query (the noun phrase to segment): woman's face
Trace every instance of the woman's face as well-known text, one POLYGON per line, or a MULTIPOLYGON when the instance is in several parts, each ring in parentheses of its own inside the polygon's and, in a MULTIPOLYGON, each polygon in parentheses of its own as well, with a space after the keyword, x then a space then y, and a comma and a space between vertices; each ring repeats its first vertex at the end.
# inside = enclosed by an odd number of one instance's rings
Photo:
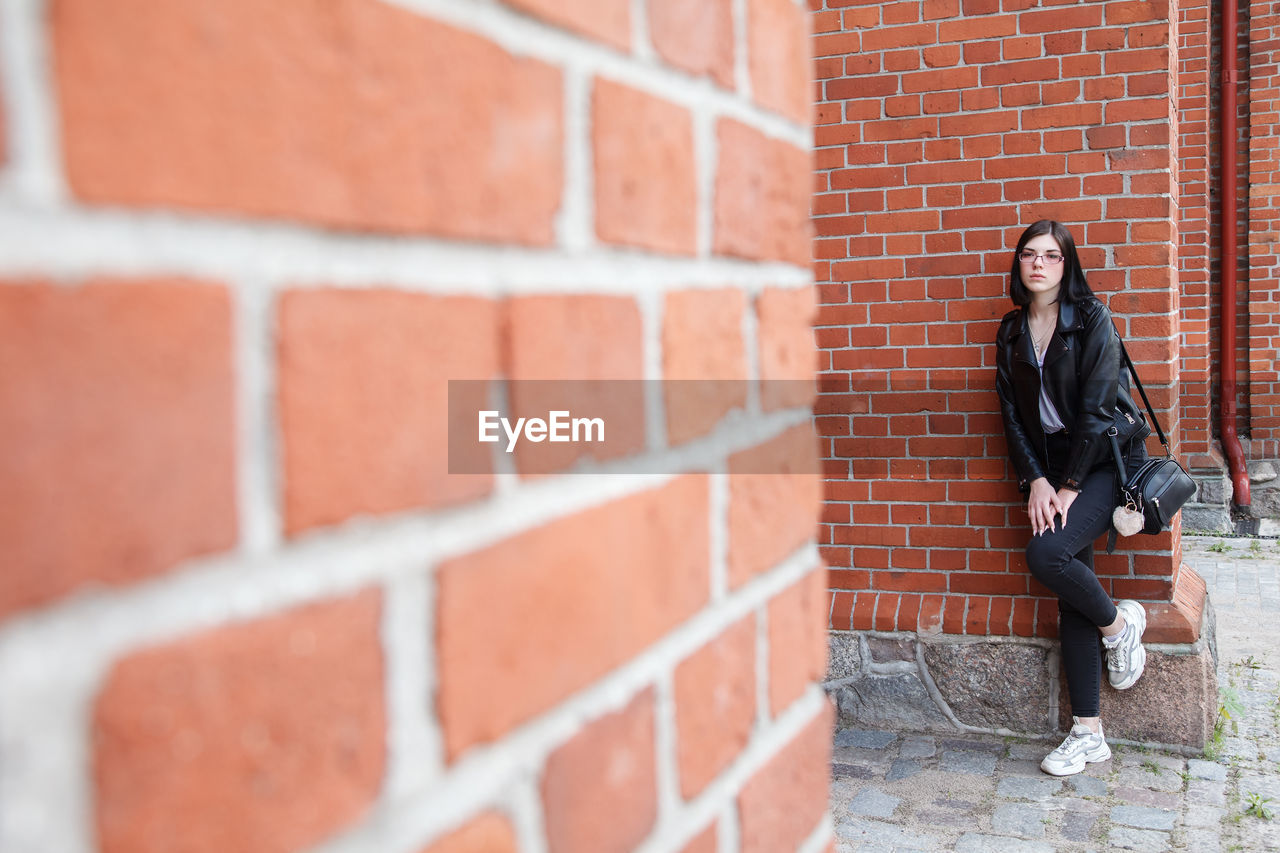
POLYGON ((1022 255, 1034 254, 1034 259, 1028 262, 1020 257, 1019 265, 1023 285, 1042 302, 1051 301, 1057 298, 1065 268, 1061 248, 1052 235, 1044 234, 1035 237, 1025 244, 1022 255), (1048 263, 1049 258, 1057 258, 1057 263, 1048 263))

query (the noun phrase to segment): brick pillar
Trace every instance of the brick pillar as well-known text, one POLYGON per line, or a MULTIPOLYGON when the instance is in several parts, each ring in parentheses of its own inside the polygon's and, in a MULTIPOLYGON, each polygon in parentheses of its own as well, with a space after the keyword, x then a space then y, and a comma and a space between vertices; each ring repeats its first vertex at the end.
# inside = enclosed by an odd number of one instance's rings
POLYGON ((544 850, 831 850, 825 803, 832 709, 822 690, 829 600, 813 531, 821 502, 811 411, 813 384, 808 13, 793 0, 434 3, 426 11, 380 2, 44 0, 7 9, 0 149, 0 531, 6 549, 0 609, 0 848, 18 851, 302 850, 329 844, 381 853, 544 850), (564 474, 575 459, 485 449, 462 474, 451 470, 449 380, 469 380, 496 399, 524 394, 515 380, 616 380, 628 392, 598 474, 564 474), (724 380, 725 396, 693 397, 661 379, 724 380))
MULTIPOLYGON (((1090 3, 1053 7, 981 0, 883 3, 813 3, 818 87, 815 218, 822 380, 818 424, 829 474, 822 541, 835 589, 831 628, 839 632, 900 632, 910 637, 1052 638, 1056 631, 1056 604, 1025 570, 1026 519, 1008 465, 994 389, 994 337, 1000 317, 1012 307, 1007 295, 1011 249, 1023 227, 1040 218, 1058 219, 1073 229, 1092 287, 1110 307, 1167 431, 1179 436, 1179 307, 1176 70, 1176 9, 1145 3, 1090 3)), ((1169 534, 1132 541, 1096 565, 1111 594, 1143 600, 1153 615, 1152 641, 1193 643, 1199 636, 1204 589, 1181 565, 1178 526, 1169 534)), ((1168 732, 1134 718, 1119 727, 1156 739, 1168 732)), ((1047 705, 1015 728, 1056 727, 1047 705)), ((1203 738, 1203 720, 1192 720, 1185 737, 1203 738)), ((837 678, 869 673, 865 660, 837 678)), ((966 720, 952 707, 950 722, 966 720)))

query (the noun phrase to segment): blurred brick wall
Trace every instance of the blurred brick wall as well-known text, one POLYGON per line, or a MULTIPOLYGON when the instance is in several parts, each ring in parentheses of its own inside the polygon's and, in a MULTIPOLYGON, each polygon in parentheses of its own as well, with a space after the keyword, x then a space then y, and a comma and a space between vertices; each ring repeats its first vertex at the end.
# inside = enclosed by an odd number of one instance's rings
POLYGON ((0 675, 0 848, 16 851, 585 851, 831 850, 825 811, 830 709, 822 693, 828 596, 814 535, 821 497, 818 477, 761 475, 760 458, 815 459, 808 399, 786 406, 760 391, 748 394, 746 429, 712 421, 668 439, 652 417, 633 456, 695 440, 668 476, 611 475, 523 477, 495 455, 490 474, 449 475, 445 455, 447 378, 813 379, 808 13, 794 0, 428 3, 40 0, 3 7, 0 197, 0 675))
MULTIPOLYGON (((1042 217, 1063 221, 1075 236, 1093 288, 1111 308, 1166 429, 1178 435, 1179 335, 1177 128, 1174 93, 1176 23, 1167 4, 1125 1, 1051 4, 989 0, 935 0, 888 3, 812 0, 817 77, 815 230, 822 388, 816 411, 827 467, 822 553, 832 568, 832 629, 919 631, 1002 636, 1050 636, 1056 631, 1056 603, 1024 570, 1027 518, 1010 474, 994 388, 994 339, 999 318, 1012 307, 1006 294, 1011 249, 1023 227, 1042 217)), ((1185 642, 1199 629, 1176 611, 1181 549, 1176 525, 1172 532, 1098 558, 1098 570, 1111 594, 1147 601, 1156 612, 1154 636, 1185 642)))

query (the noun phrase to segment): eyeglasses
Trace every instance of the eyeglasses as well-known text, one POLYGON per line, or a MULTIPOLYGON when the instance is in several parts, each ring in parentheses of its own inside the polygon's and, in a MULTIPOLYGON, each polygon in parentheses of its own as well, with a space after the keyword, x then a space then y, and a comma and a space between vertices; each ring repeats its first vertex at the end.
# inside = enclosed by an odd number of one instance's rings
POLYGON ((1019 261, 1024 264, 1033 264, 1037 258, 1042 259, 1046 265, 1055 265, 1063 261, 1063 256, 1062 252, 1052 251, 1043 254, 1039 254, 1032 250, 1027 249, 1020 252, 1017 256, 1019 261))

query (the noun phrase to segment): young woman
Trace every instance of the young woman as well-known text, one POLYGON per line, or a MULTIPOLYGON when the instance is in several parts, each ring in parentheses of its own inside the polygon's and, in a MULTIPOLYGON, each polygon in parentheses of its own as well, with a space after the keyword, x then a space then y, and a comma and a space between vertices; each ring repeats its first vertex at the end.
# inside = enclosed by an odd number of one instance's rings
MULTIPOLYGON (((1108 431, 1117 423, 1143 423, 1130 394, 1111 313, 1093 294, 1081 269, 1072 235, 1057 221, 1041 220, 1028 227, 1019 238, 1012 261, 1010 295, 1017 308, 1003 318, 997 337, 997 387, 1010 457, 1027 500, 1032 536, 1025 552, 1030 573, 1059 597, 1059 635, 1074 723, 1068 737, 1040 763, 1043 771, 1059 777, 1080 772, 1088 764, 1111 758, 1100 720, 1100 681, 1104 655, 1110 684, 1121 691, 1132 686, 1143 673, 1146 655, 1141 642, 1147 619, 1141 604, 1129 599, 1114 603, 1093 572, 1093 542, 1108 530, 1117 501, 1117 480, 1108 431)), ((1141 433, 1127 443, 1126 463, 1132 465, 1146 454, 1141 433)))

